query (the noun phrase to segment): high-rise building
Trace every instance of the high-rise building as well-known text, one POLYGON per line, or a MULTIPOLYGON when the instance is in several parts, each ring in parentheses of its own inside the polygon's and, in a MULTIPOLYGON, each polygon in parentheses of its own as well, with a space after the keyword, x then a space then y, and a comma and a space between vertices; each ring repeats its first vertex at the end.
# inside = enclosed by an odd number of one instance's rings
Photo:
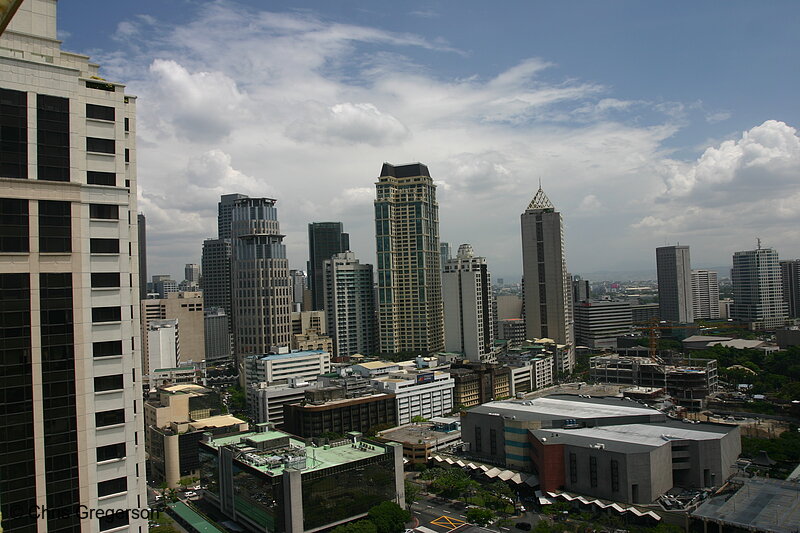
POLYGON ((200 279, 201 270, 199 264, 185 264, 185 274, 184 279, 189 282, 192 282, 199 285, 200 279))
POLYGON ((461 244, 458 250, 457 257, 446 262, 442 275, 442 293, 445 327, 445 350, 449 352, 460 352, 471 361, 480 361, 482 357, 491 352, 494 339, 491 308, 492 295, 491 286, 491 278, 485 257, 476 257, 471 244, 461 244))
POLYGON ((201 281, 201 287, 203 292, 204 304, 207 308, 223 308, 228 316, 231 317, 231 280, 230 276, 231 258, 231 239, 208 239, 203 242, 202 259, 202 270, 204 274, 201 281))
POLYGON ((656 254, 660 318, 663 320, 680 323, 690 323, 694 321, 693 311, 690 256, 689 246, 676 245, 656 248, 656 254))
POLYGON ((440 265, 442 269, 448 261, 452 259, 452 251, 451 246, 449 242, 440 242, 440 265))
POLYGON ((442 310, 438 207, 435 193, 436 189, 427 167, 419 163, 396 166, 384 162, 376 187, 377 196, 375 202, 378 290, 379 350, 383 353, 441 351, 444 347, 443 308, 442 310))
POLYGON ((229 361, 232 354, 232 342, 230 332, 230 319, 223 308, 205 308, 204 313, 205 360, 208 365, 221 362, 229 361))
POLYGON ((333 338, 334 356, 340 358, 358 354, 372 355, 376 350, 376 337, 375 306, 373 280, 373 268, 371 264, 361 264, 352 251, 337 254, 323 262, 324 305, 328 334, 333 338))
POLYGON ((784 260, 779 262, 781 271, 781 281, 784 302, 787 304, 788 318, 800 318, 800 259, 784 260))
POLYGON ((140 299, 147 299, 147 269, 146 246, 146 219, 144 214, 138 212, 137 217, 138 236, 139 250, 139 283, 140 299))
POLYGON ((235 193, 222 195, 219 203, 218 204, 218 239, 232 239, 231 229, 232 213, 235 202, 240 199, 248 198, 248 196, 246 195, 235 193))
POLYGON ((574 310, 575 335, 577 344, 594 348, 617 348, 617 338, 632 333, 632 317, 631 304, 626 301, 593 301, 586 300, 576 304, 574 310))
POLYGON ((152 370, 172 368, 177 366, 180 353, 178 325, 178 319, 168 319, 166 320, 154 319, 149 321, 146 327, 147 359, 146 363, 150 366, 143 372, 147 375, 152 370))
POLYGON ((266 354, 279 347, 289 347, 291 335, 291 290, 289 284, 289 272, 285 246, 277 218, 276 200, 268 198, 240 198, 235 201, 231 216, 232 254, 231 265, 231 277, 234 337, 236 358, 248 354, 266 354))
POLYGON ((719 288, 717 272, 701 269, 691 271, 692 296, 693 304, 693 316, 695 320, 702 319, 720 319, 719 296, 719 288))
POLYGON ((733 287, 733 303, 730 310, 730 318, 749 322, 752 329, 773 329, 785 325, 787 318, 787 305, 783 297, 781 282, 781 273, 777 252, 773 249, 760 247, 754 250, 734 252, 731 276, 733 287))
POLYGON ((0 254, 4 256, 0 264, 0 438, 0 530, 14 533, 121 530, 136 531, 147 529, 147 522, 127 512, 96 518, 111 509, 139 509, 146 506, 143 423, 141 411, 141 374, 140 357, 136 150, 136 97, 125 94, 125 85, 100 78, 98 68, 87 56, 61 51, 56 25, 57 2, 51 0, 25 0, 0 39, 0 254), (81 509, 91 510, 94 517, 81 519, 81 509))
POLYGON ((305 292, 307 289, 308 280, 305 272, 301 270, 296 270, 292 269, 290 272, 290 281, 292 292, 292 308, 293 312, 298 311, 304 311, 303 306, 305 292))
POLYGON ((589 281, 580 278, 580 276, 574 276, 572 279, 572 293, 573 303, 578 303, 590 300, 591 296, 591 291, 589 281))
POLYGON ((522 248, 523 256, 523 297, 527 339, 549 338, 566 347, 554 361, 557 371, 571 373, 575 363, 575 356, 573 338, 572 301, 571 281, 568 275, 566 265, 561 214, 555 208, 540 186, 534 197, 521 217, 522 248))
POLYGON ((324 299, 323 276, 323 262, 336 254, 349 251, 349 234, 343 232, 343 224, 339 222, 316 222, 308 224, 309 244, 308 279, 308 285, 312 295, 312 302, 313 310, 323 310, 324 299))
POLYGON ((153 291, 159 295, 159 298, 166 298, 167 294, 180 292, 179 291, 178 281, 172 279, 170 275, 154 275, 152 278, 153 291))
MULTIPOLYGON (((205 357, 204 324, 203 298, 199 292, 177 292, 167 294, 165 298, 141 300, 141 310, 142 330, 148 337, 150 333, 149 326, 153 320, 177 320, 177 362, 182 363, 203 361, 205 357)), ((156 367, 151 361, 149 350, 150 344, 146 336, 143 340, 142 361, 142 367, 145 374, 152 372, 156 367)))

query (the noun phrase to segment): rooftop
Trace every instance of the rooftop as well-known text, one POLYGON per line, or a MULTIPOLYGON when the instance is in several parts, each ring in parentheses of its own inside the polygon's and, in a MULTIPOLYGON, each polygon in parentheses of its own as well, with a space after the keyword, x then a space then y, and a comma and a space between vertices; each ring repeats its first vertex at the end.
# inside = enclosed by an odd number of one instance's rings
POLYGON ((378 361, 373 361, 369 362, 359 363, 358 366, 368 369, 379 369, 392 367, 399 366, 399 364, 390 362, 378 361))
POLYGON ((664 415, 657 410, 629 401, 617 398, 592 398, 570 395, 553 395, 524 401, 494 401, 473 408, 468 411, 486 414, 495 413, 508 416, 514 416, 523 420, 594 419, 628 416, 664 415))
POLYGON ((219 415, 195 420, 189 424, 196 430, 207 428, 213 428, 226 427, 244 423, 246 422, 231 415, 219 415))
POLYGON ((329 353, 322 350, 305 350, 301 351, 296 351, 284 354, 269 354, 256 356, 252 356, 259 360, 264 361, 287 359, 305 357, 316 355, 325 354, 329 353))
POLYGON ((187 393, 205 394, 211 392, 211 390, 207 388, 197 384, 191 383, 187 383, 183 384, 177 384, 161 388, 162 391, 174 394, 189 394, 187 393))
POLYGON ((348 443, 336 446, 306 446, 305 442, 285 432, 274 430, 270 431, 242 433, 212 438, 207 444, 215 448, 232 445, 241 452, 237 459, 271 476, 280 476, 286 468, 297 467, 305 473, 342 465, 356 461, 381 456, 388 451, 384 446, 370 442, 363 442, 356 445, 348 443), (278 439, 287 439, 287 445, 264 450, 256 449, 257 444, 278 439))

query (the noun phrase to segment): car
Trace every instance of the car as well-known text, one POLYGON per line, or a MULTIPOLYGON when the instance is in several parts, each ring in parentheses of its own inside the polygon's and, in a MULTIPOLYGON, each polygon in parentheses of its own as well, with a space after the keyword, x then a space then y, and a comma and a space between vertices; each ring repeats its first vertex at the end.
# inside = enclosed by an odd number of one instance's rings
POLYGON ((184 494, 187 498, 191 498, 197 496, 197 493, 193 491, 188 491, 184 494))
POLYGON ((526 531, 530 531, 532 526, 529 522, 517 522, 515 525, 516 528, 522 530, 526 531))
POLYGON ((519 507, 519 511, 522 512, 526 512, 526 508, 524 506, 520 505, 519 507))

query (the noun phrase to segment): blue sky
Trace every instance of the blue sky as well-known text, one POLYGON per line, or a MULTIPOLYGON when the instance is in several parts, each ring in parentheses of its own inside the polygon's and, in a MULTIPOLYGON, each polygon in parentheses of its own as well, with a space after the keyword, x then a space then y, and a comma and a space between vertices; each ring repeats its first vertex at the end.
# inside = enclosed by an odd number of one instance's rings
POLYGON ((341 219, 353 236, 352 247, 363 262, 374 262, 371 199, 381 162, 424 161, 439 185, 441 237, 455 245, 470 241, 498 277, 514 278, 521 271, 518 218, 542 178, 545 190, 564 217, 568 267, 572 272, 653 269, 655 246, 679 241, 691 246, 694 266, 726 266, 733 251, 753 247, 757 236, 785 257, 800 257, 800 195, 800 140, 797 136, 800 32, 800 5, 796 2, 424 2, 257 2, 141 1, 135 3, 63 0, 59 4, 59 30, 67 50, 91 54, 109 78, 127 83, 138 99, 140 208, 148 218, 150 273, 180 272, 183 262, 198 261, 202 238, 214 236, 215 197, 224 191, 276 197, 292 266, 303 269, 306 253, 305 223, 341 219))

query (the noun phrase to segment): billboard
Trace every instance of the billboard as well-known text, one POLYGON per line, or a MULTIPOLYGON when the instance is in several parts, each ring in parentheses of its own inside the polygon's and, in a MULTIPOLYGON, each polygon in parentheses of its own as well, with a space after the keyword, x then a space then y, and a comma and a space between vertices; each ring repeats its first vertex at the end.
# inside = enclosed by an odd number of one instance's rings
POLYGON ((426 372, 424 373, 417 374, 416 379, 416 384, 421 384, 430 383, 434 381, 434 372, 426 372))

